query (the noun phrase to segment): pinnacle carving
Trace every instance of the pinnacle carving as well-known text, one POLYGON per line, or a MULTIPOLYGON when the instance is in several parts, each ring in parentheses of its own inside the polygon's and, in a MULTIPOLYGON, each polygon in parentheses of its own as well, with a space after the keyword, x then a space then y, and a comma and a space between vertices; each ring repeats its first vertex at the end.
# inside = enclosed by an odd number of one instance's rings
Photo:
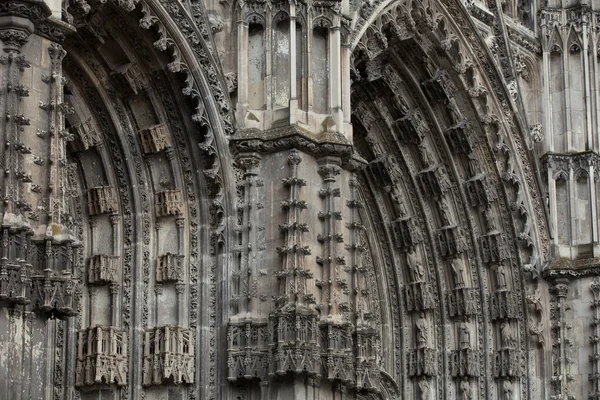
POLYGON ((78 339, 76 377, 76 386, 82 387, 87 386, 93 386, 114 383, 119 386, 126 385, 128 366, 127 358, 128 352, 128 339, 125 331, 119 329, 114 327, 105 327, 97 326, 78 332, 78 339))
POLYGON ((142 383, 146 386, 163 384, 167 380, 172 379, 173 383, 178 384, 184 383, 189 384, 194 384, 195 368, 195 359, 194 334, 191 329, 168 325, 150 329, 145 332, 143 364, 142 373, 142 383))

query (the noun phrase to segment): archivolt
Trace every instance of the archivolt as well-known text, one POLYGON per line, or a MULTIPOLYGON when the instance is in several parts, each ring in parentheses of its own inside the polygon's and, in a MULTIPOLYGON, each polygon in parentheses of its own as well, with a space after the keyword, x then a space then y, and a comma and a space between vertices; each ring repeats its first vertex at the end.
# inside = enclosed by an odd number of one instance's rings
MULTIPOLYGON (((130 352, 137 352, 143 344, 142 333, 134 328, 168 324, 211 327, 206 331, 197 328, 195 337, 196 355, 203 355, 202 343, 216 343, 218 310, 215 299, 218 274, 223 273, 223 260, 218 256, 225 242, 227 215, 234 215, 232 201, 224 189, 229 183, 229 163, 222 163, 222 156, 228 154, 225 135, 232 129, 228 95, 222 89, 222 79, 204 36, 198 31, 203 25, 194 23, 181 9, 171 7, 169 11, 187 22, 173 20, 157 1, 139 2, 139 4, 119 2, 129 13, 110 6, 92 10, 74 21, 79 31, 64 44, 68 54, 63 68, 71 82, 68 96, 76 111, 68 120, 75 142, 70 148, 71 178, 74 187, 72 209, 78 228, 74 228, 83 244, 79 256, 78 274, 81 278, 88 273, 83 261, 98 255, 117 257, 123 269, 115 289, 120 314, 103 315, 93 308, 91 297, 96 289, 86 288, 80 316, 69 332, 68 340, 75 344, 75 330, 98 324, 122 327, 129 332, 130 352), (151 273, 151 263, 166 254, 184 255, 182 285, 163 287, 151 273), (108 196, 111 215, 96 215, 82 195, 95 192, 108 196), (161 310, 160 292, 172 289, 183 294, 178 310, 161 310), (161 314, 178 321, 160 320, 161 314), (148 33, 136 28, 137 20, 148 33)), ((196 361, 196 382, 206 382, 201 393, 190 392, 190 398, 210 398, 215 395, 217 353, 211 344, 206 362, 196 361)), ((140 383, 139 368, 130 366, 128 388, 121 391, 122 398, 137 397, 140 383)), ((65 380, 74 379, 75 353, 71 356, 65 380)), ((99 297, 111 298, 112 294, 102 292, 99 297)), ((138 354, 128 359, 139 361, 138 354)))
POLYGON ((477 381, 476 398, 487 398, 520 387, 521 398, 530 398, 544 390, 527 379, 526 370, 537 362, 538 353, 531 351, 544 340, 538 336, 531 342, 528 325, 527 282, 530 273, 540 267, 540 257, 547 258, 547 236, 545 215, 531 157, 527 150, 528 134, 491 55, 458 2, 448 0, 445 8, 437 2, 403 1, 373 7, 376 11, 354 25, 363 34, 354 37, 354 81, 352 97, 356 150, 370 162, 365 175, 367 202, 389 228, 390 238, 381 250, 389 253, 394 266, 384 279, 393 280, 399 289, 396 302, 390 301, 393 336, 383 342, 395 343, 396 355, 386 361, 386 368, 399 383, 404 396, 419 392, 419 382, 429 381, 445 399, 457 391, 464 376, 477 381), (435 372, 412 372, 412 355, 419 346, 418 326, 422 310, 434 330, 434 348, 440 349, 435 372), (460 371, 460 353, 468 345, 464 340, 465 329, 471 330, 469 347, 478 355, 480 371, 460 371), (507 351, 519 358, 512 371, 502 371, 502 358, 507 351), (424 273, 414 271, 419 263, 425 266, 424 273), (430 305, 424 298, 430 294, 436 299, 430 305), (401 324, 411 321, 406 329, 401 324))

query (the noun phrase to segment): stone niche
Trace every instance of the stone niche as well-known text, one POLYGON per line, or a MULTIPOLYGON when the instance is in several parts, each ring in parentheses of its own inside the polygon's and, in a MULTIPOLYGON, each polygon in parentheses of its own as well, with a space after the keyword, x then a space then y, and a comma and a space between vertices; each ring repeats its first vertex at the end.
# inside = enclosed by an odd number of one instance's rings
POLYGON ((424 136, 424 133, 427 129, 421 115, 420 111, 416 110, 409 110, 406 115, 396 120, 394 124, 395 128, 395 132, 402 143, 415 145, 421 142, 424 136))
POLYGON ((445 134, 446 140, 450 149, 453 154, 461 154, 459 153, 467 154, 472 152, 473 147, 470 140, 469 135, 468 123, 467 120, 463 120, 458 123, 452 126, 446 130, 445 134))
POLYGON ((459 230, 455 225, 450 227, 445 227, 438 230, 437 234, 437 238, 438 248, 440 253, 442 257, 454 257, 459 254, 463 252, 465 248, 465 244, 462 236, 459 230))
POLYGON ((155 198, 155 209, 157 217, 174 216, 181 215, 183 207, 181 199, 181 192, 178 190, 167 190, 156 193, 155 198))
POLYGON ((380 158, 370 162, 367 167, 367 170, 373 182, 382 187, 388 187, 392 184, 392 180, 385 163, 384 159, 380 158))
POLYGON ((458 288, 454 288, 448 293, 447 298, 448 309, 450 317, 462 317, 477 314, 478 308, 478 298, 477 289, 468 287, 462 287, 458 288))
POLYGON ((268 336, 267 321, 238 321, 240 322, 230 323, 228 329, 228 380, 234 382, 241 379, 245 379, 249 380, 255 378, 262 379, 266 379, 269 365, 267 360, 268 356, 268 336))
POLYGON ((76 386, 81 387, 111 384, 115 384, 118 386, 124 386, 126 382, 128 367, 127 359, 128 349, 128 340, 126 332, 118 328, 113 327, 96 326, 78 332, 78 340, 76 374, 76 386))
POLYGON ((28 272, 24 266, 18 265, 7 264, 0 266, 0 301, 6 301, 14 304, 25 305, 31 303, 30 280, 28 272))
POLYGON ((167 325, 150 329, 145 332, 144 352, 143 375, 142 382, 144 386, 157 385, 170 382, 177 384, 185 383, 188 384, 194 383, 195 369, 195 360, 194 334, 192 329, 167 325))
POLYGON ((120 258, 117 256, 104 255, 100 254, 99 255, 95 255, 90 259, 88 273, 88 283, 93 284, 108 284, 117 282, 119 273, 119 264, 120 258))
POLYGON ((184 256, 171 253, 166 253, 166 254, 159 256, 157 260, 156 275, 156 282, 175 282, 182 281, 183 279, 184 270, 183 266, 184 256))
POLYGON ((143 79, 144 74, 140 70, 137 64, 131 62, 119 66, 112 72, 112 76, 117 80, 121 87, 127 88, 132 95, 136 95, 144 91, 148 87, 148 83, 143 79))
POLYGON ((102 143, 102 139, 100 134, 98 130, 92 124, 91 117, 85 121, 71 128, 71 129, 75 135, 75 139, 73 143, 73 147, 75 151, 82 151, 90 149, 90 148, 100 146, 102 143))
POLYGON ((70 272, 64 270, 62 274, 56 274, 50 269, 46 269, 40 274, 35 274, 31 275, 31 299, 35 308, 45 313, 48 318, 55 317, 60 319, 73 316, 77 314, 75 303, 75 291, 76 285, 70 272))
POLYGON ((445 184, 446 179, 444 169, 438 164, 424 170, 417 174, 417 183, 421 192, 425 198, 437 198, 441 196, 446 192, 447 188, 445 184))
POLYGON ((494 263, 498 263, 509 258, 510 256, 510 250, 508 246, 506 238, 503 234, 496 232, 483 235, 479 238, 480 250, 481 248, 482 261, 487 264, 494 263))
POLYGON ((497 193, 493 184, 491 176, 487 175, 479 175, 465 182, 465 190, 468 202, 473 207, 484 206, 496 200, 498 197, 497 193))
POLYGON ((97 215, 114 213, 118 211, 118 202, 114 188, 110 186, 102 186, 100 187, 90 188, 88 191, 88 207, 90 215, 97 215))
POLYGON ((390 225, 396 249, 406 252, 413 248, 422 241, 422 239, 419 228, 416 225, 412 217, 404 217, 392 221, 390 225))
POLYGON ((139 132, 142 151, 146 154, 156 153, 171 147, 169 137, 166 126, 163 124, 157 124, 144 129, 139 132))
POLYGON ((437 305, 433 294, 433 290, 430 284, 426 282, 413 282, 405 286, 406 302, 406 307, 409 312, 418 312, 432 309, 437 305))
POLYGON ((407 355, 408 371, 408 376, 412 377, 431 376, 437 375, 437 350, 430 348, 423 347, 409 350, 407 355))

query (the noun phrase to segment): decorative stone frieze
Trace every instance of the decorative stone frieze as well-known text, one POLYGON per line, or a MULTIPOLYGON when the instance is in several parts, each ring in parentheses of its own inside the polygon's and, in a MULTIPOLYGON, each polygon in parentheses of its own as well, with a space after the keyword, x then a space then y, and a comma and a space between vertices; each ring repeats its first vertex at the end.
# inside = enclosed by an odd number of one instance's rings
POLYGON ((120 262, 120 258, 121 257, 101 254, 97 254, 90 258, 88 270, 88 284, 108 284, 117 282, 119 277, 120 262))
POLYGON ((194 383, 195 369, 195 349, 194 345, 195 341, 194 332, 190 329, 177 326, 167 325, 150 329, 145 332, 142 377, 142 384, 146 386, 153 385, 158 385, 171 381, 176 384, 184 383, 189 384, 194 383))
POLYGON ((168 148, 171 146, 168 132, 166 126, 163 124, 157 124, 146 128, 139 131, 140 140, 142 151, 146 154, 150 154, 159 152, 168 148))
POLYGON ((166 253, 166 254, 159 256, 157 260, 156 273, 156 282, 175 282, 182 281, 184 276, 184 263, 185 256, 171 253, 166 253))
POLYGON ((112 186, 103 186, 88 189, 88 208, 90 215, 108 214, 118 212, 118 202, 116 192, 112 186))
POLYGON ((490 175, 478 175, 465 182, 465 192, 469 203, 472 207, 485 206, 494 201, 498 198, 497 192, 493 183, 490 175))
POLYGON ((78 332, 78 339, 76 373, 76 386, 80 387, 91 386, 97 386, 115 383, 118 386, 124 386, 127 382, 128 364, 127 360, 128 350, 128 338, 125 331, 115 327, 95 326, 78 332))
POLYGON ((183 205, 181 199, 181 191, 177 190, 165 190, 155 194, 155 209, 157 217, 174 216, 181 215, 183 211, 183 205))

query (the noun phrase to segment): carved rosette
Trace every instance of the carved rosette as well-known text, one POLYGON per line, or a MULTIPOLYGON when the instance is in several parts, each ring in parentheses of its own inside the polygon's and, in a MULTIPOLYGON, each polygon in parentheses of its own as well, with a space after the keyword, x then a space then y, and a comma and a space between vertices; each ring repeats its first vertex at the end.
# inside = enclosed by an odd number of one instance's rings
POLYGON ((142 374, 142 384, 146 386, 163 384, 167 380, 172 380, 174 384, 179 384, 183 383, 190 384, 194 383, 195 369, 195 361, 194 332, 190 329, 177 326, 168 326, 157 327, 147 330, 145 334, 143 363, 142 374))
POLYGON ((126 384, 128 368, 127 358, 128 350, 128 338, 125 331, 115 327, 96 326, 78 332, 77 362, 76 367, 76 386, 80 387, 102 385, 114 383, 118 386, 123 386, 126 384))

